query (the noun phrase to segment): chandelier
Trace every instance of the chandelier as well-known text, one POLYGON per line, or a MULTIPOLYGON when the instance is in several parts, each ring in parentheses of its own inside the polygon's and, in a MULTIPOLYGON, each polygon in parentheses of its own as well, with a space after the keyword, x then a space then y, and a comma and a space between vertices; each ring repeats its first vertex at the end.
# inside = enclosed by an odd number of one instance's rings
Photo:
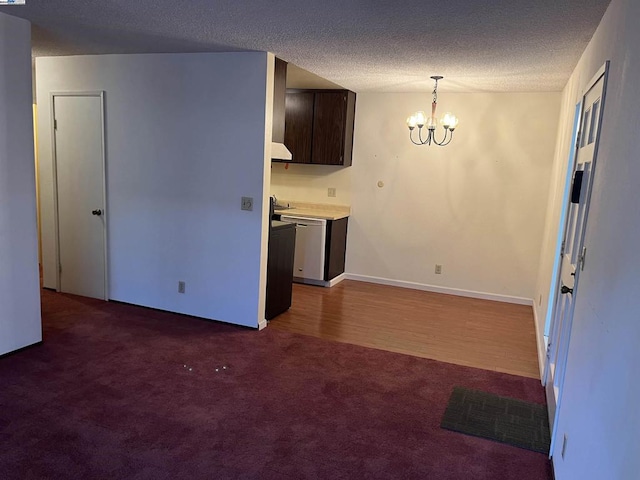
POLYGON ((441 141, 436 140, 436 129, 438 122, 436 115, 436 110, 438 97, 437 90, 439 80, 444 78, 441 76, 430 76, 436 82, 433 91, 433 98, 431 112, 431 116, 427 117, 424 111, 419 111, 407 118, 407 125, 410 131, 410 140, 417 145, 430 145, 433 143, 439 146, 444 146, 450 143, 452 139, 454 131, 458 124, 458 120, 456 116, 449 112, 445 113, 441 119, 440 122, 444 130, 444 135, 441 141), (417 142, 414 138, 413 133, 416 127, 418 127, 417 142), (425 138, 423 138, 423 129, 426 125, 426 129, 425 138))

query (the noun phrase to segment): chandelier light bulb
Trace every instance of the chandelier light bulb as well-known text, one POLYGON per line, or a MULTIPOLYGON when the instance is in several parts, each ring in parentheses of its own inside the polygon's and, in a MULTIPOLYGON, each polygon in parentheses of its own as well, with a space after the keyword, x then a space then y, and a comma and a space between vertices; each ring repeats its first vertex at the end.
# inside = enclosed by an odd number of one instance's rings
POLYGON ((413 116, 408 117, 406 122, 409 129, 412 130, 417 126, 417 120, 415 115, 411 115, 413 116))
POLYGON ((421 128, 425 125, 426 121, 426 116, 424 111, 419 111, 415 113, 416 125, 420 128, 421 128))
POLYGON ((441 122, 442 126, 446 129, 454 130, 458 124, 458 120, 456 116, 449 112, 448 112, 443 115, 441 122))

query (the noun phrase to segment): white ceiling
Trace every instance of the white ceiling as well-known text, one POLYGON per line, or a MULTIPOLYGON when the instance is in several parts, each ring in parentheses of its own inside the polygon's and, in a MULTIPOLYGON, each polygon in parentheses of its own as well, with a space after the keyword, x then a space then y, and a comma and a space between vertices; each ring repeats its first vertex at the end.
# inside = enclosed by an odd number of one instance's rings
POLYGON ((2 6, 0 11, 29 19, 33 24, 34 56, 103 53, 238 51, 247 50, 270 51, 285 60, 356 92, 371 91, 397 92, 428 91, 433 87, 429 75, 445 75, 440 88, 451 91, 557 91, 562 89, 611 0, 324 0, 320 1, 304 0, 188 0, 26 0, 27 6, 2 6))

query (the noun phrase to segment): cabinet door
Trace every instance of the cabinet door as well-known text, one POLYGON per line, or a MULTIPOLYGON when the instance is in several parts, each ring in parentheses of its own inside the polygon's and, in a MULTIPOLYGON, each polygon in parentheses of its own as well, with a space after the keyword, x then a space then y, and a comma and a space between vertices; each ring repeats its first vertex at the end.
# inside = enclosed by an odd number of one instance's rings
POLYGON ((285 108, 286 86, 287 63, 278 58, 275 58, 274 79, 273 117, 272 140, 273 142, 284 143, 285 127, 285 108))
POLYGON ((311 164, 344 165, 344 137, 346 117, 347 95, 346 90, 337 92, 319 92, 315 94, 313 135, 311 164))
POLYGON ((346 248, 347 234, 348 218, 344 218, 339 220, 327 221, 327 227, 325 265, 324 280, 329 281, 341 274, 345 271, 346 248))
POLYGON ((265 314, 265 318, 269 320, 286 311, 291 305, 295 238, 296 232, 293 226, 290 228, 274 230, 270 234, 268 252, 266 309, 265 314))
POLYGON ((285 111, 285 127, 284 144, 292 154, 292 159, 290 163, 311 163, 312 134, 314 110, 314 92, 296 92, 286 94, 285 111))

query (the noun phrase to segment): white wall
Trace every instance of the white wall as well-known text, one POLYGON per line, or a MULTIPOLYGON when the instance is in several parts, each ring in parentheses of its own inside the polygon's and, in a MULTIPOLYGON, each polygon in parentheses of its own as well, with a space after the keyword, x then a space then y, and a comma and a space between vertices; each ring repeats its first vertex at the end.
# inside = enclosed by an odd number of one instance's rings
POLYGON ((110 299, 254 327, 264 320, 264 283, 266 264, 260 260, 266 252, 265 166, 270 160, 265 144, 267 128, 266 119, 272 107, 267 104, 268 63, 274 60, 265 53, 117 55, 39 58, 36 65, 39 116, 44 278, 46 287, 55 287, 56 252, 54 226, 50 92, 105 90, 107 165, 107 207, 110 299), (254 197, 253 212, 240 211, 241 196, 254 197), (177 294, 178 280, 186 281, 186 294, 177 294))
POLYGON ((357 100, 353 166, 305 183, 299 171, 308 167, 299 165, 284 190, 283 172, 273 172, 276 193, 284 191, 287 197, 309 195, 319 200, 329 186, 338 186, 338 193, 348 184, 351 194, 335 202, 351 204, 347 253, 347 272, 354 278, 388 281, 420 288, 526 303, 534 296, 560 104, 560 94, 457 94, 441 93, 439 114, 451 109, 461 120, 454 141, 446 147, 411 145, 405 123, 406 116, 420 107, 427 109, 431 96, 412 94, 359 94, 357 100), (435 275, 435 263, 443 265, 443 274, 435 275), (378 181, 384 182, 384 188, 377 187, 378 181))
MULTIPOLYGON (((640 145, 638 141, 638 126, 640 122, 640 97, 637 92, 640 81, 640 30, 636 27, 640 14, 640 3, 635 0, 613 0, 592 40, 575 70, 564 92, 564 103, 570 106, 576 103, 591 77, 607 59, 611 64, 598 157, 585 241, 588 250, 586 262, 576 291, 574 320, 563 394, 559 412, 558 435, 553 452, 557 480, 636 479, 640 470, 638 447, 640 443, 640 384, 637 373, 640 362, 640 252, 640 208, 639 171, 640 145), (565 459, 561 458, 562 438, 566 434, 568 439, 565 459)), ((570 128, 573 113, 569 107, 564 112, 561 122, 565 129, 570 128)), ((560 151, 555 163, 565 164, 569 145, 565 145, 560 151)))
POLYGON ((277 195, 278 199, 305 201, 303 202, 337 205, 350 205, 352 196, 351 191, 351 168, 331 166, 289 164, 273 162, 271 169, 271 193, 277 195), (336 197, 328 197, 328 188, 336 188, 336 197))
POLYGON ((31 46, 29 22, 0 13, 0 327, 0 355, 42 341, 37 253, 36 204, 33 144, 31 77, 31 46))

